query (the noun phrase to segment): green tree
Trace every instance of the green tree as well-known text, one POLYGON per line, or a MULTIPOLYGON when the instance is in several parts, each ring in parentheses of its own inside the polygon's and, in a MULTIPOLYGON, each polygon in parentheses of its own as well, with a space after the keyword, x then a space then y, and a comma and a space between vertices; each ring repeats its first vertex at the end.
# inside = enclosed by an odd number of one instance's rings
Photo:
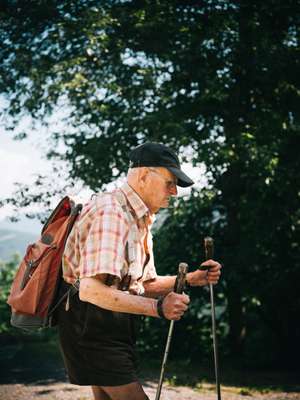
MULTIPOLYGON (((246 1, 205 0, 192 2, 176 1, 68 1, 7 1, 1 16, 0 38, 4 45, 1 50, 0 89, 7 99, 8 126, 14 127, 22 114, 28 114, 47 125, 50 115, 64 104, 68 131, 58 132, 53 128, 49 158, 62 157, 69 161, 69 180, 81 179, 95 191, 128 168, 128 149, 146 140, 162 141, 182 150, 195 166, 205 161, 209 188, 214 187, 209 196, 211 204, 210 224, 218 216, 222 216, 222 226, 217 225, 215 232, 221 239, 225 281, 224 289, 229 327, 228 341, 232 354, 251 354, 254 342, 256 347, 262 342, 274 359, 294 358, 294 363, 300 355, 299 330, 294 328, 294 319, 300 309, 299 298, 299 182, 299 1, 292 0, 246 1), (65 143, 66 153, 58 153, 59 142, 65 143)), ((163 260, 171 251, 174 228, 170 222, 170 230, 164 230, 166 240, 163 260)), ((185 204, 184 209, 191 207, 191 218, 198 218, 197 198, 185 204)), ((28 200, 24 188, 16 199, 19 205, 28 200)), ((188 247, 193 230, 187 224, 187 238, 181 244, 188 247)))

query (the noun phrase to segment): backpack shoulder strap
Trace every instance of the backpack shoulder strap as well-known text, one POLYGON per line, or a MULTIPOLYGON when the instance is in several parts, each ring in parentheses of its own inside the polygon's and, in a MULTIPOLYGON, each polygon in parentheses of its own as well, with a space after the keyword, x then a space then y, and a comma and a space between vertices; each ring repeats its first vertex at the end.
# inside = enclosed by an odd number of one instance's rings
POLYGON ((123 211, 127 217, 127 218, 129 225, 129 231, 127 245, 127 249, 128 259, 129 265, 132 265, 136 260, 135 248, 134 244, 137 239, 137 237, 136 230, 131 227, 133 227, 135 223, 134 218, 130 210, 127 200, 125 196, 120 189, 115 192, 115 195, 118 201, 121 206, 123 211))

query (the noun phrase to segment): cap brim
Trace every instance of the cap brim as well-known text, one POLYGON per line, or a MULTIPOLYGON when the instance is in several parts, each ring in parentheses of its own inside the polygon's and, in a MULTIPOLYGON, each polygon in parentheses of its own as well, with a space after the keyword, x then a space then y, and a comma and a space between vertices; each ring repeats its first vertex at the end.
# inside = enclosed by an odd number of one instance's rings
POLYGON ((187 176, 183 171, 178 168, 172 167, 164 167, 166 168, 177 177, 178 181, 177 180, 177 185, 181 187, 188 187, 194 184, 194 181, 187 176))

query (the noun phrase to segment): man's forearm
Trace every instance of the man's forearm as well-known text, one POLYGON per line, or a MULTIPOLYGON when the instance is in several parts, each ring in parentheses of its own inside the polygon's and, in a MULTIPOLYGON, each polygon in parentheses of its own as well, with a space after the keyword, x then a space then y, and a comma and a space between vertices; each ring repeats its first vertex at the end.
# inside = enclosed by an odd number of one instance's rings
MULTIPOLYGON (((157 276, 157 278, 153 280, 144 282, 143 285, 145 289, 145 296, 150 297, 154 297, 154 298, 165 295, 173 290, 175 284, 176 276, 157 276)), ((186 278, 186 282, 188 286, 203 286, 207 284, 207 278, 206 280, 207 272, 198 270, 195 272, 191 272, 187 273, 186 278)))
POLYGON ((175 284, 176 276, 157 276, 157 278, 153 280, 144 282, 143 285, 145 289, 145 296, 150 297, 154 297, 154 298, 165 295, 173 290, 175 284))
POLYGON ((79 294, 80 300, 88 302, 105 309, 113 311, 144 315, 158 317, 157 310, 157 300, 129 294, 105 285, 102 281, 96 278, 83 278, 80 283, 80 290, 79 294))

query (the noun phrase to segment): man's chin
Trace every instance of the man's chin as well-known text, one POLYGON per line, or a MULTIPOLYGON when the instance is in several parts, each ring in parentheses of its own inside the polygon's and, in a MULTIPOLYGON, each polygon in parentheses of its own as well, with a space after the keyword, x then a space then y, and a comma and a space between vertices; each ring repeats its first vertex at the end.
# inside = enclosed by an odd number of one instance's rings
POLYGON ((169 200, 165 200, 167 201, 164 201, 161 207, 162 208, 168 208, 170 204, 169 205, 169 200))
POLYGON ((163 209, 168 208, 170 204, 168 203, 170 203, 169 200, 166 200, 162 202, 159 207, 158 207, 156 212, 160 211, 159 210, 159 209, 163 209))

